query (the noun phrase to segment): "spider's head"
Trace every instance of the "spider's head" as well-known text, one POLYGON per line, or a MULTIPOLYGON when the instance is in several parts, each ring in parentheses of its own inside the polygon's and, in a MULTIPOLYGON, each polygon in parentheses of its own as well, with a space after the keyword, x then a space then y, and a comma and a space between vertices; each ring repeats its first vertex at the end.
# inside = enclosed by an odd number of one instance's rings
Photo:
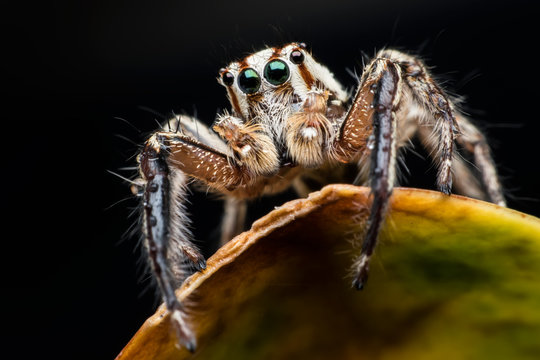
POLYGON ((299 110, 306 99, 309 91, 316 90, 327 90, 340 100, 346 101, 347 97, 346 93, 333 77, 329 70, 315 61, 303 43, 291 43, 281 47, 271 47, 252 54, 239 61, 230 63, 227 67, 220 70, 218 82, 226 88, 233 112, 238 116, 246 120, 254 120, 260 123, 267 123, 264 118, 269 118, 268 122, 279 122, 290 114, 299 110))
MULTIPOLYGON (((328 120, 327 115, 336 107, 341 109, 347 98, 347 94, 334 78, 328 69, 315 61, 303 43, 291 43, 282 47, 268 48, 250 55, 240 61, 231 63, 226 68, 221 70, 218 80, 226 88, 232 107, 232 116, 226 115, 218 118, 214 129, 231 144, 234 140, 227 138, 227 134, 235 134, 239 138, 246 139, 246 134, 236 128, 244 126, 257 125, 256 131, 249 132, 259 145, 264 143, 265 154, 272 153, 273 164, 278 164, 278 157, 306 167, 317 167, 323 163, 326 155, 325 147, 333 137, 334 123, 328 120), (226 126, 231 124, 238 130, 232 131, 226 126)), ((275 170, 276 166, 267 166, 264 172, 272 172, 266 169, 275 170)), ((240 145, 244 145, 245 141, 237 141, 240 145)), ((259 159, 253 163, 262 163, 259 159)), ((251 144, 248 149, 255 148, 251 144)), ((244 159, 248 157, 241 154, 244 159)))

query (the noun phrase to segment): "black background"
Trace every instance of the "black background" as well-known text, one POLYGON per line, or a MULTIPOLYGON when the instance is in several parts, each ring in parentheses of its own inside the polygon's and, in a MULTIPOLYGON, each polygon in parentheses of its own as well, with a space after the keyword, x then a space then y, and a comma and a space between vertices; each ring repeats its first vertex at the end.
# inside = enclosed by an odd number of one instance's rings
MULTIPOLYGON (((263 2, 135 2, 131 1, 19 3, 15 8, 2 10, 2 113, 4 129, 2 136, 3 223, 2 270, 3 325, 7 346, 19 349, 18 359, 33 354, 49 354, 55 357, 109 359, 115 356, 147 317, 153 313, 156 302, 152 291, 144 291, 150 281, 141 274, 136 236, 122 236, 136 219, 128 217, 136 205, 126 184, 107 170, 132 178, 134 172, 120 169, 133 164, 138 145, 166 114, 187 112, 211 124, 217 111, 228 107, 224 91, 215 80, 219 68, 251 51, 291 41, 305 41, 318 60, 327 65, 344 85, 354 87, 354 79, 347 70, 361 71, 361 51, 371 55, 383 47, 395 47, 420 54, 449 91, 467 97, 465 109, 487 133, 509 198, 509 207, 539 216, 538 121, 537 20, 532 1, 353 1, 301 2, 271 0, 263 2)), ((209 245, 216 240, 220 204, 195 195, 192 199, 197 238, 209 245)), ((433 169, 415 157, 408 157, 413 172, 407 185, 433 187, 433 169)), ((261 201, 251 217, 264 213, 267 204, 261 201)))

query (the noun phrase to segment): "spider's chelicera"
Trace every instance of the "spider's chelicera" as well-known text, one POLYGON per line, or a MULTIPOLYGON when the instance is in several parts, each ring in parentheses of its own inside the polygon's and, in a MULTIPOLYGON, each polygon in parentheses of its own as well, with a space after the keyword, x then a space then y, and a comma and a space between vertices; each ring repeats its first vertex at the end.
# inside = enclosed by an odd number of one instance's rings
POLYGON ((218 80, 226 89, 232 110, 220 114, 211 129, 195 118, 187 116, 176 116, 147 140, 138 159, 140 169, 144 236, 150 262, 180 344, 194 352, 196 342, 181 304, 173 292, 188 274, 183 266, 187 260, 199 270, 206 268, 204 259, 191 241, 184 204, 187 184, 194 180, 205 188, 223 194, 225 199, 225 214, 222 226, 222 242, 226 242, 243 229, 247 199, 280 192, 292 186, 303 197, 310 191, 305 180, 307 175, 347 166, 357 167, 360 180, 362 169, 367 169, 365 180, 371 188, 372 204, 360 254, 354 263, 355 275, 352 285, 360 290, 367 280, 369 265, 385 215, 396 177, 396 158, 399 150, 415 135, 430 153, 438 168, 437 184, 440 191, 449 194, 452 188, 464 194, 505 205, 499 180, 484 136, 470 121, 458 112, 449 98, 434 81, 419 59, 395 50, 383 50, 365 67, 355 95, 351 98, 326 67, 316 62, 303 43, 292 43, 285 46, 264 49, 222 69, 218 80), (457 156, 456 143, 471 157, 480 174, 480 182, 461 157, 457 156))

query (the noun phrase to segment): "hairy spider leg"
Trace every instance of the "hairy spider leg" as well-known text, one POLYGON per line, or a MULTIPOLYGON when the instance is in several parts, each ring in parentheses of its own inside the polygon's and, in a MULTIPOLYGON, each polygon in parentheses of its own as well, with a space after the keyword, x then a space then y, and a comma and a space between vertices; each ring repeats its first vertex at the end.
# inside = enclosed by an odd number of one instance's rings
POLYGON ((424 109, 430 115, 425 119, 434 126, 434 134, 437 138, 438 147, 437 152, 438 173, 437 178, 437 186, 440 191, 446 194, 450 194, 452 187, 452 163, 454 155, 454 141, 457 137, 460 130, 454 112, 454 106, 440 87, 429 74, 424 64, 418 59, 412 56, 393 50, 384 50, 378 53, 377 57, 388 59, 401 67, 404 81, 410 91, 413 100, 419 107, 424 109))
POLYGON ((231 196, 227 196, 224 201, 224 214, 222 222, 221 231, 220 244, 221 246, 225 244, 237 235, 244 231, 245 221, 247 213, 247 201, 244 199, 239 199, 231 196))
MULTIPOLYGON (((487 194, 483 191, 479 180, 472 172, 465 159, 458 155, 454 157, 452 166, 453 170, 453 188, 459 193, 478 199, 487 200, 487 194)), ((422 119, 416 119, 419 124, 416 134, 424 147, 428 152, 433 161, 437 161, 438 153, 438 146, 436 137, 433 136, 434 130, 433 126, 426 124, 422 124, 422 119)))
POLYGON ((501 206, 506 206, 506 202, 503 195, 502 188, 490 150, 484 135, 466 117, 458 115, 457 119, 461 132, 456 141, 463 146, 465 150, 474 155, 474 163, 480 171, 482 177, 482 181, 486 189, 490 201, 501 206))
MULTIPOLYGON (((370 184, 373 196, 370 215, 360 257, 355 261, 356 275, 352 285, 359 289, 363 288, 368 276, 370 258, 374 250, 381 227, 385 217, 389 199, 394 185, 397 150, 396 139, 396 113, 399 109, 402 95, 408 95, 408 100, 429 114, 426 119, 437 139, 434 143, 438 144, 435 150, 438 167, 437 185, 440 191, 449 195, 452 188, 452 164, 454 156, 454 142, 459 134, 459 126, 454 114, 453 106, 440 87, 436 84, 420 61, 411 56, 396 51, 382 50, 366 69, 353 104, 342 125, 340 134, 336 139, 336 157, 341 160, 352 159, 355 151, 361 151, 364 146, 370 117, 372 124, 370 166, 370 184)), ((493 167, 491 159, 487 157, 483 147, 478 161, 489 174, 493 167)), ((497 185, 486 183, 488 189, 496 189, 497 185)), ((472 135, 475 131, 468 130, 472 135)))
POLYGON ((452 179, 458 180, 457 186, 462 193, 482 199, 484 191, 478 188, 469 169, 459 158, 454 156, 454 141, 460 144, 465 150, 473 155, 475 165, 481 173, 481 178, 488 200, 502 206, 506 206, 501 186, 490 150, 485 137, 471 121, 456 111, 455 107, 429 74, 422 62, 412 56, 393 50, 383 50, 377 56, 390 59, 402 67, 405 81, 410 90, 413 100, 421 111, 423 116, 417 116, 418 126, 418 134, 422 142, 431 152, 432 157, 438 164, 438 187, 443 192, 449 194, 452 186, 452 179), (459 174, 459 176, 452 176, 452 172, 459 174), (426 125, 431 132, 425 131, 426 125), (458 166, 452 166, 455 162, 458 166))
POLYGON ((370 182, 372 197, 372 203, 365 237, 362 244, 361 254, 355 262, 356 274, 352 285, 358 289, 362 289, 368 277, 369 261, 377 242, 378 235, 385 217, 395 178, 396 142, 396 126, 395 113, 399 106, 401 91, 401 69, 388 59, 378 59, 373 61, 365 72, 351 108, 341 127, 340 135, 336 138, 335 149, 338 158, 345 162, 347 158, 353 159, 357 152, 366 147, 366 131, 369 127, 366 122, 371 121, 373 144, 371 151, 371 171, 370 182))
POLYGON ((188 136, 173 132, 156 132, 147 142, 139 158, 141 175, 145 182, 143 194, 143 225, 150 262, 167 309, 171 314, 170 318, 178 339, 189 351, 194 351, 196 346, 195 336, 187 323, 184 307, 177 298, 174 290, 185 278, 188 273, 181 265, 188 259, 201 271, 206 265, 203 257, 191 242, 191 235, 187 227, 189 223, 183 202, 189 177, 197 178, 212 186, 224 190, 233 188, 246 180, 241 176, 243 172, 235 165, 235 161, 227 156, 188 136))

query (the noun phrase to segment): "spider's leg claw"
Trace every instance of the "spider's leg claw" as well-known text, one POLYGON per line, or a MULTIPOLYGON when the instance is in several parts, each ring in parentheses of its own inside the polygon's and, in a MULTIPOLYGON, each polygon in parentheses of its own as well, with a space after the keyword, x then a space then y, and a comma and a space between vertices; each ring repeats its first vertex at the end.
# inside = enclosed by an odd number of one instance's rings
POLYGON ((196 350, 197 344, 196 346, 196 341, 193 339, 182 339, 181 343, 176 342, 176 346, 179 350, 180 349, 183 347, 185 347, 190 353, 194 353, 196 350))
POLYGON ((195 269, 200 272, 206 269, 207 266, 206 261, 202 255, 198 255, 197 257, 193 258, 190 259, 195 269))
POLYGON ((363 290, 364 286, 364 283, 360 280, 359 279, 355 279, 352 284, 355 289, 358 290, 363 290))
POLYGON ((357 290, 363 290, 363 288, 364 288, 368 278, 368 272, 366 271, 362 272, 354 279, 352 286, 357 290))
POLYGON ((207 265, 205 259, 201 257, 198 261, 194 263, 197 270, 198 271, 202 271, 206 269, 207 265))
POLYGON ((185 343, 185 346, 187 350, 191 353, 194 353, 196 349, 196 345, 195 341, 192 340, 185 343))
POLYGON ((358 270, 357 275, 356 275, 352 285, 357 290, 362 290, 364 287, 368 279, 369 269, 369 256, 365 255, 361 255, 360 262, 358 266, 358 270))
POLYGON ((186 325, 181 313, 179 310, 174 310, 171 314, 171 321, 172 327, 176 335, 177 340, 175 345, 179 348, 184 347, 193 354, 195 351, 197 346, 195 337, 186 325))
POLYGON ((450 184, 442 184, 440 185, 439 186, 439 191, 447 195, 450 195, 451 193, 451 189, 452 185, 450 184))
POLYGON ((197 271, 202 271, 207 268, 206 261, 202 254, 201 254, 196 250, 192 248, 185 248, 184 251, 185 254, 191 263, 197 271))

